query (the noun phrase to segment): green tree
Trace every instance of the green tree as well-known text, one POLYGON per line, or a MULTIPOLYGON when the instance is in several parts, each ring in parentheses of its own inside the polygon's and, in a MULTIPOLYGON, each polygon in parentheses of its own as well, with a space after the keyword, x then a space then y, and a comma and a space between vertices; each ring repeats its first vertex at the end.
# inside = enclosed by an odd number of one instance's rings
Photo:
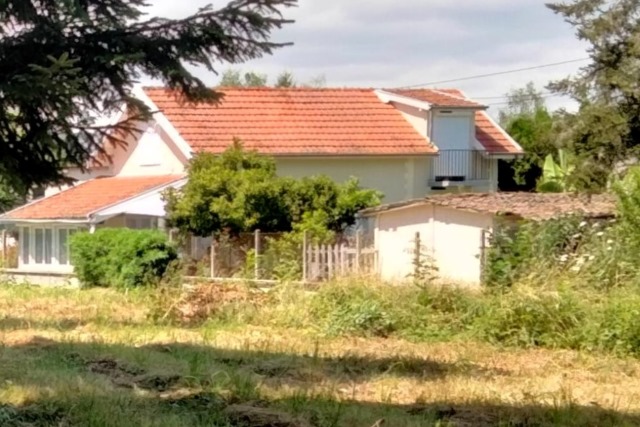
POLYGON ((24 199, 21 195, 17 194, 18 193, 5 183, 0 181, 0 214, 10 210, 15 207, 19 205, 24 199))
POLYGON ((534 189, 542 173, 542 166, 547 156, 557 151, 555 136, 553 131, 554 121, 553 115, 547 110, 542 93, 535 87, 533 83, 529 83, 526 87, 514 90, 507 94, 507 107, 500 112, 499 121, 509 135, 521 145, 525 152, 523 157, 510 163, 511 167, 500 177, 502 182, 511 181, 525 189, 534 189))
POLYGON ((265 232, 287 232, 299 229, 301 224, 323 230, 339 232, 354 224, 356 213, 360 210, 380 203, 381 194, 373 190, 361 189, 357 181, 353 179, 339 185, 326 176, 309 177, 298 180, 287 177, 277 177, 275 159, 244 150, 241 143, 237 141, 220 156, 202 152, 194 157, 188 171, 189 181, 181 190, 170 190, 165 194, 166 208, 169 222, 180 230, 203 236, 225 232, 235 234, 259 229, 265 232))
POLYGON ((269 83, 269 76, 266 74, 250 71, 243 74, 241 70, 235 69, 228 69, 223 72, 219 85, 222 87, 261 87, 292 88, 300 87, 309 88, 321 88, 326 86, 326 77, 322 75, 314 77, 307 82, 299 85, 294 74, 289 71, 285 71, 276 76, 272 86, 269 83))
POLYGON ((189 101, 217 101, 220 95, 209 89, 186 68, 185 64, 202 66, 213 72, 216 60, 234 63, 260 57, 284 45, 269 41, 272 32, 289 22, 282 15, 283 8, 295 5, 297 0, 235 0, 220 9, 206 7, 183 19, 169 19, 145 16, 143 8, 148 5, 147 0, 93 0, 71 1, 47 0, 0 0, 0 138, 0 176, 22 193, 36 185, 69 182, 63 171, 68 166, 85 167, 91 158, 104 151, 105 136, 122 143, 121 135, 134 131, 133 121, 150 118, 152 111, 131 93, 132 86, 144 75, 163 81, 170 88, 180 90, 189 101), (101 118, 121 111, 125 105, 128 119, 115 125, 102 124, 101 118))
POLYGON ((640 60, 640 25, 638 19, 640 12, 640 3, 636 0, 573 0, 568 2, 554 3, 546 5, 575 28, 577 37, 589 45, 590 62, 575 75, 553 83, 548 87, 555 92, 571 96, 580 105, 576 114, 563 113, 562 123, 566 136, 563 144, 576 155, 579 163, 574 178, 576 186, 581 189, 599 189, 604 187, 615 164, 637 155, 640 138, 640 82, 637 65, 640 60))
POLYGON ((240 70, 228 69, 223 72, 219 86, 224 87, 267 87, 268 75, 257 73, 252 71, 248 72, 243 75, 240 70))
POLYGON ((296 87, 296 84, 294 76, 291 72, 287 71, 283 72, 277 77, 275 85, 276 88, 289 88, 296 87))

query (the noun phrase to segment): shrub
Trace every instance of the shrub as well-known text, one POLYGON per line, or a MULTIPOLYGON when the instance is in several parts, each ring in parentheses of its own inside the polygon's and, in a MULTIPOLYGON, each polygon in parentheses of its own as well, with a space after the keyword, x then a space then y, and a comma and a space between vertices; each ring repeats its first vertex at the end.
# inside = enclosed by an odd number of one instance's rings
POLYGON ((637 320, 640 316, 640 296, 635 292, 624 290, 609 294, 598 305, 598 310, 594 310, 583 330, 582 347, 614 352, 620 354, 640 355, 640 324, 637 320))
POLYGON ((492 237, 490 246, 487 250, 487 256, 484 271, 484 283, 488 286, 495 288, 503 288, 511 286, 524 276, 550 270, 558 266, 558 262, 564 254, 571 253, 577 249, 584 237, 581 231, 582 219, 573 216, 538 222, 526 222, 516 223, 506 222, 497 226, 492 237))
POLYGON ((382 287, 372 286, 355 282, 335 283, 323 286, 310 302, 310 310, 313 316, 319 319, 319 323, 325 332, 330 335, 387 336, 397 328, 395 319, 392 310, 393 299, 387 299, 382 287))
POLYGON ((71 259, 78 277, 83 286, 111 286, 125 288, 156 284, 162 279, 171 263, 177 259, 177 251, 169 242, 167 236, 158 230, 134 230, 122 228, 116 229, 100 229, 93 233, 75 233, 70 240, 71 259))
POLYGON ((577 329, 582 323, 586 317, 586 311, 577 298, 570 292, 551 293, 538 290, 526 290, 516 289, 503 294, 497 294, 488 299, 483 306, 482 313, 475 319, 473 329, 479 337, 490 342, 513 346, 536 347, 540 346, 549 347, 575 347, 577 329))

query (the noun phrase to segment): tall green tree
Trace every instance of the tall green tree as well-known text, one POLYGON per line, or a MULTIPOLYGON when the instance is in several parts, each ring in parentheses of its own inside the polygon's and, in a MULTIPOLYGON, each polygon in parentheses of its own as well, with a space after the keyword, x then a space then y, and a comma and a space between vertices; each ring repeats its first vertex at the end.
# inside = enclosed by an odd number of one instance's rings
POLYGON ((523 88, 516 89, 507 94, 507 106, 500 111, 499 120, 504 129, 522 146, 525 152, 523 157, 512 162, 501 165, 499 180, 502 188, 508 190, 520 189, 531 190, 535 188, 538 180, 542 174, 542 167, 547 155, 557 152, 557 141, 553 130, 554 118, 547 108, 542 94, 532 82, 523 88))
POLYGON ((208 153, 200 153, 194 157, 188 171, 189 181, 180 191, 170 190, 165 194, 166 208, 169 222, 180 230, 202 236, 227 232, 233 234, 258 230, 266 232, 290 232, 298 225, 310 228, 328 231, 339 232, 354 224, 356 213, 362 209, 379 204, 382 195, 374 190, 362 189, 355 178, 340 185, 326 176, 307 177, 300 180, 277 176, 274 158, 260 155, 253 151, 244 150, 240 141, 236 140, 232 146, 219 156, 208 153))
POLYGON ((296 87, 297 85, 293 73, 289 72, 290 71, 285 71, 278 75, 275 85, 276 88, 289 88, 296 87))
POLYGON ((555 92, 571 96, 580 105, 576 114, 564 113, 562 123, 566 135, 565 146, 577 156, 579 162, 574 179, 580 189, 598 189, 606 185, 610 172, 616 163, 637 156, 640 139, 640 81, 638 64, 640 60, 640 3, 636 0, 573 0, 566 2, 551 3, 547 6, 575 28, 577 37, 588 44, 589 62, 576 75, 551 83, 549 88, 555 92))
POLYGON ((264 87, 287 88, 305 87, 306 88, 321 88, 326 86, 326 78, 322 75, 314 77, 305 83, 298 83, 293 73, 289 71, 284 71, 277 75, 272 84, 267 74, 250 71, 243 74, 242 70, 234 69, 227 69, 222 74, 219 86, 224 87, 264 87))
POLYGON ((228 69, 223 72, 219 85, 222 87, 267 87, 268 77, 266 74, 257 73, 252 71, 248 72, 243 75, 240 70, 232 69, 228 69))
POLYGON ((133 121, 150 117, 153 112, 130 92, 143 75, 160 80, 170 88, 179 90, 189 101, 216 102, 220 96, 189 71, 185 64, 202 66, 213 72, 216 61, 236 63, 264 56, 285 45, 269 41, 273 32, 288 22, 282 15, 284 8, 295 5, 298 0, 235 0, 220 9, 206 7, 181 20, 146 16, 142 10, 150 4, 147 0, 0 0, 0 147, 0 177, 9 181, 11 186, 24 192, 33 186, 67 182, 63 169, 69 166, 85 167, 91 158, 104 151, 105 136, 122 143, 121 134, 134 131, 133 121), (127 119, 115 125, 104 124, 100 117, 114 115, 124 107, 127 111, 127 119))

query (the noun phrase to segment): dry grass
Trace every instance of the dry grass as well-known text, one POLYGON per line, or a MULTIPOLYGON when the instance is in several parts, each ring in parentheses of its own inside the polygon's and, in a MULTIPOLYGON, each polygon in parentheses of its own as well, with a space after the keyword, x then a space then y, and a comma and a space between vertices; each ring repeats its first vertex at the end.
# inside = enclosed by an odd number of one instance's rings
POLYGON ((601 426, 640 425, 640 363, 636 360, 566 351, 536 350, 505 350, 474 342, 416 344, 394 339, 327 339, 304 330, 261 327, 223 327, 211 324, 193 328, 162 326, 151 323, 146 318, 148 295, 142 292, 124 294, 107 290, 52 290, 32 288, 1 287, 0 298, 0 425, 113 426, 125 425, 182 426, 319 426, 369 427, 383 418, 389 426, 459 425, 463 426, 596 425, 601 426), (237 414, 248 406, 250 413, 237 414))

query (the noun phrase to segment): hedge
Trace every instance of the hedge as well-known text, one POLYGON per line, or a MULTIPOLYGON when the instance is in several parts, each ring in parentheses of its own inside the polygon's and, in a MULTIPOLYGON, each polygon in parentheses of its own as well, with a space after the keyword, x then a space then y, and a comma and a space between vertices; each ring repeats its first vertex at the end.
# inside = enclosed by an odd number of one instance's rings
POLYGON ((83 286, 119 287, 124 288, 157 284, 161 280, 171 263, 178 258, 176 249, 169 241, 165 234, 157 230, 135 230, 123 228, 98 229, 95 233, 75 233, 70 240, 71 260, 74 266, 76 275, 83 286))

